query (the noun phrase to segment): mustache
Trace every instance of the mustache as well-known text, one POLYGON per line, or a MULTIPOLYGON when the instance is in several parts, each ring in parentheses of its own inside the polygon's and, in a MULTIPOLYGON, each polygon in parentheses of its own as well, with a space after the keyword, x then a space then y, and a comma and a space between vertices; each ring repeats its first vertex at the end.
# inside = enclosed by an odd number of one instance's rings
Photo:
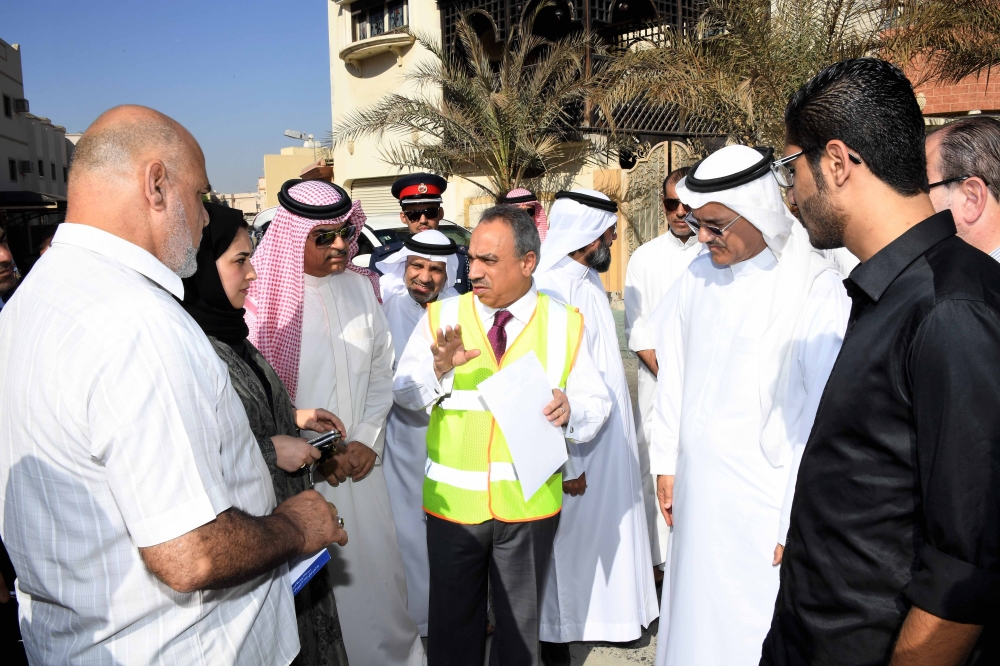
POLYGON ((342 257, 347 256, 348 252, 347 250, 339 250, 333 249, 328 252, 328 258, 338 258, 342 257))

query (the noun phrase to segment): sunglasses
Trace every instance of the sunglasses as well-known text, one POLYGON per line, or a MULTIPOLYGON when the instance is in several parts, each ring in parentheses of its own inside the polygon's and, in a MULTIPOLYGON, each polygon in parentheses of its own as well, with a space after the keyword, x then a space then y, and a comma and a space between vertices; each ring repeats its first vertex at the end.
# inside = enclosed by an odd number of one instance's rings
POLYGON ((430 208, 404 211, 405 216, 411 221, 415 222, 420 220, 422 216, 430 220, 437 218, 440 207, 432 207, 430 208))
POLYGON ((347 225, 340 229, 328 231, 317 234, 314 238, 315 247, 326 247, 331 245, 338 236, 346 242, 350 242, 354 237, 357 230, 355 226, 351 225, 347 225))
POLYGON ((684 219, 688 226, 694 234, 697 234, 700 228, 704 228, 716 237, 722 237, 727 230, 738 220, 743 216, 739 215, 735 218, 720 228, 717 226, 699 222, 695 218, 693 213, 689 213, 684 219))
POLYGON ((529 216, 534 217, 537 211, 536 205, 530 204, 518 204, 517 207, 526 212, 529 216))
POLYGON ((690 210, 680 199, 672 198, 666 198, 666 196, 663 200, 664 207, 667 213, 671 213, 675 212, 678 207, 682 207, 686 210, 690 210))

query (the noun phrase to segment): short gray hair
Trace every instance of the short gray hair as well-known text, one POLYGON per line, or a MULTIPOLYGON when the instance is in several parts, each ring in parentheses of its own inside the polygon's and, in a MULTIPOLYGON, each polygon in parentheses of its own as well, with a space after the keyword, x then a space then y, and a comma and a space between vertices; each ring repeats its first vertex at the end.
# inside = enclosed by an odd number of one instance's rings
POLYGON ((480 223, 497 221, 501 221, 511 228, 514 238, 515 257, 520 259, 530 252, 534 252, 536 257, 540 257, 540 249, 541 241, 533 219, 527 212, 513 205, 505 204, 499 204, 485 210, 480 217, 480 223))
POLYGON ((940 159, 939 170, 942 181, 965 176, 977 176, 985 181, 990 192, 996 201, 1000 201, 1000 120, 986 115, 958 120, 946 125, 932 134, 940 134, 940 159))

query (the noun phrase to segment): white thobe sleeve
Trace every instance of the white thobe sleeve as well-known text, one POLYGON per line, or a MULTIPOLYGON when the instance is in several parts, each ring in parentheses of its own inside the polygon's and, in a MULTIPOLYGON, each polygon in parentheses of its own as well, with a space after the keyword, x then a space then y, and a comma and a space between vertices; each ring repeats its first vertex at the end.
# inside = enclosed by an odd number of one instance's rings
POLYGON ((674 285, 649 317, 652 329, 658 331, 654 344, 659 368, 655 390, 649 443, 650 473, 654 476, 675 474, 678 453, 684 366, 683 288, 686 281, 682 276, 674 285))
POLYGON ((353 426, 350 439, 358 441, 373 449, 381 459, 383 451, 384 438, 379 436, 384 426, 387 415, 392 405, 393 358, 394 354, 386 318, 372 291, 370 296, 373 303, 372 311, 373 347, 368 388, 362 418, 353 426))
POLYGON ((453 371, 449 371, 439 382, 435 374, 432 347, 435 342, 431 335, 427 312, 425 312, 418 321, 398 361, 392 387, 395 402, 404 408, 412 410, 424 410, 430 407, 443 397, 450 393, 453 371))
POLYGON ((850 313, 851 303, 838 275, 828 271, 816 279, 808 300, 797 338, 795 375, 789 383, 786 412, 799 415, 787 430, 792 451, 789 474, 780 516, 777 544, 785 545, 798 470, 829 375, 839 354, 850 313))
MULTIPOLYGON (((591 353, 586 335, 583 335, 574 365, 568 376, 565 390, 570 406, 570 417, 565 427, 566 439, 572 443, 583 443, 588 442, 595 437, 609 417, 612 407, 612 398, 591 353)), ((585 472, 577 466, 577 474, 585 472)))
POLYGON ((643 306, 644 281, 642 276, 643 268, 643 254, 637 252, 627 266, 624 294, 625 314, 625 336, 629 350, 636 352, 655 348, 655 336, 649 322, 650 313, 643 306))

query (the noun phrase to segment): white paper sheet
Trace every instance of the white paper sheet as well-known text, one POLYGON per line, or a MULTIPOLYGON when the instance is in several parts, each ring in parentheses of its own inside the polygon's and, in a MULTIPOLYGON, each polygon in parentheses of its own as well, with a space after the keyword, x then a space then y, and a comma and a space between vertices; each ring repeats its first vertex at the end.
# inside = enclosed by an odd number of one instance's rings
POLYGON ((503 433, 512 456, 514 466, 526 502, 568 459, 565 441, 561 428, 552 425, 541 412, 553 398, 546 372, 534 352, 530 352, 479 384, 478 390, 503 433))

